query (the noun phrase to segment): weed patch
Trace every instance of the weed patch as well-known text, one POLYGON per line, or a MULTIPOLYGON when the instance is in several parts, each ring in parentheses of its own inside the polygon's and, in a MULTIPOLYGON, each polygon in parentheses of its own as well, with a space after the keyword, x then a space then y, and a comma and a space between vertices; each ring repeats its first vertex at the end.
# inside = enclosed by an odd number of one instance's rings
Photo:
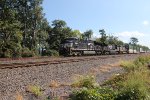
MULTIPOLYGON (((96 83, 93 77, 89 76, 85 77, 78 78, 80 79, 71 86, 79 87, 80 89, 76 91, 73 92, 71 96, 70 95, 71 100, 150 100, 150 71, 147 66, 150 61, 150 56, 140 56, 140 57, 133 61, 123 61, 119 64, 127 71, 124 74, 118 75, 113 76, 113 77, 100 86, 95 87, 93 84, 96 83)), ((109 70, 105 70, 103 71, 107 71, 109 70)))
POLYGON ((97 83, 96 84, 95 77, 93 76, 84 76, 80 75, 79 77, 78 75, 78 80, 77 80, 72 84, 71 85, 72 87, 76 87, 81 88, 81 87, 92 88, 100 85, 97 83))
POLYGON ((100 88, 87 89, 87 88, 80 89, 82 90, 74 91, 73 93, 70 97, 71 100, 113 100, 115 96, 115 94, 113 90, 106 88, 102 88, 98 87, 100 88))
POLYGON ((56 81, 53 80, 51 81, 49 86, 55 88, 57 88, 61 85, 56 81))
POLYGON ((30 92, 31 93, 37 97, 42 95, 42 92, 40 87, 39 86, 29 85, 27 88, 27 92, 30 92))
POLYGON ((23 100, 23 96, 18 92, 17 91, 16 100, 23 100))

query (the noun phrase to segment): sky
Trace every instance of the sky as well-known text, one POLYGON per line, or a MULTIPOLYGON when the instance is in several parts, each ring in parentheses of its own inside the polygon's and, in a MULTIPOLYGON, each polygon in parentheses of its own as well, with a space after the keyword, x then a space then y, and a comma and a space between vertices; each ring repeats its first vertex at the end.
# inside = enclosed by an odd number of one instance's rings
POLYGON ((64 20, 70 28, 74 30, 76 29, 81 31, 79 32, 84 32, 87 30, 92 29, 94 33, 94 37, 100 37, 99 32, 100 29, 105 29, 106 33, 112 35, 116 36, 121 40, 127 43, 130 41, 130 37, 134 37, 138 38, 140 44, 150 47, 150 0, 44 0, 42 5, 43 7, 43 11, 45 14, 45 19, 46 17, 50 25, 52 21, 56 19, 64 20))

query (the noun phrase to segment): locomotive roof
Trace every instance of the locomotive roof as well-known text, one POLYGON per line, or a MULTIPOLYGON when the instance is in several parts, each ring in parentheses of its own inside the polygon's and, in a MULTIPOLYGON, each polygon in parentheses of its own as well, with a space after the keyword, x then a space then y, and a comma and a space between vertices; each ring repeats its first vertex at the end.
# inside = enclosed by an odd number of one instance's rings
POLYGON ((70 37, 68 38, 64 39, 66 40, 77 40, 79 38, 75 37, 70 37))
POLYGON ((79 39, 75 37, 72 37, 64 39, 61 43, 72 43, 72 42, 77 40, 79 39))

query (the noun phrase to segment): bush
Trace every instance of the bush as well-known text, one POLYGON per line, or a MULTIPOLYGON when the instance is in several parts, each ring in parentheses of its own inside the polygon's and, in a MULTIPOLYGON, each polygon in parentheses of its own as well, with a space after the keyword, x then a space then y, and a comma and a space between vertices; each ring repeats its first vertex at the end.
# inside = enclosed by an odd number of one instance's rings
POLYGON ((105 86, 110 87, 114 89, 118 89, 122 88, 122 81, 126 81, 127 77, 126 78, 127 74, 128 73, 123 73, 125 74, 117 75, 116 77, 116 75, 112 77, 108 80, 104 82, 101 86, 105 86))
POLYGON ((45 57, 45 55, 50 56, 59 56, 59 52, 58 52, 55 50, 47 50, 44 55, 45 57))
POLYGON ((71 86, 74 87, 80 87, 78 88, 84 87, 89 88, 93 88, 97 86, 100 86, 96 83, 95 78, 94 76, 79 76, 77 81, 72 84, 71 86))
POLYGON ((144 94, 142 93, 141 92, 136 86, 134 87, 125 89, 124 87, 122 91, 120 91, 120 92, 116 98, 115 100, 145 100, 144 94))
POLYGON ((6 58, 10 58, 15 57, 16 58, 17 57, 21 57, 21 50, 18 48, 14 49, 16 50, 8 49, 4 52, 0 50, 0 57, 6 58))
POLYGON ((142 65, 142 67, 146 65, 150 62, 150 56, 141 56, 137 58, 134 62, 134 64, 138 66, 139 67, 141 67, 142 65))
POLYGON ((121 68, 122 67, 127 71, 132 71, 136 69, 138 67, 131 61, 122 61, 120 64, 121 68))
POLYGON ((109 88, 100 88, 102 87, 98 88, 98 92, 101 98, 100 100, 112 100, 116 97, 116 93, 113 89, 109 88))
POLYGON ((122 75, 120 75, 106 82, 102 85, 110 86, 114 88, 119 93, 116 96, 115 100, 150 100, 150 94, 149 96, 150 90, 149 86, 150 84, 150 72, 147 67, 145 67, 150 61, 150 56, 141 56, 136 59, 137 60, 131 61, 127 61, 121 62, 121 66, 122 66, 126 69, 128 73, 126 73, 122 75))
POLYGON ((10 40, 8 44, 7 42, 3 44, 4 43, 0 43, 0 57, 6 58, 17 57, 21 57, 21 48, 22 48, 20 44, 19 43, 15 43, 11 41, 10 40))
POLYGON ((36 54, 33 53, 35 52, 28 49, 30 48, 23 48, 22 51, 22 57, 32 57, 36 54))
POLYGON ((70 97, 71 100, 150 100, 150 78, 150 69, 149 71, 147 67, 145 67, 150 61, 150 56, 142 56, 133 61, 128 62, 126 61, 121 63, 121 67, 122 65, 127 71, 127 72, 121 75, 115 76, 101 85, 104 87, 108 87, 106 88, 96 87, 92 84, 96 84, 95 83, 94 77, 88 76, 84 77, 80 77, 80 78, 76 83, 72 84, 72 86, 81 88, 78 91, 73 92, 73 93, 70 97), (110 87, 114 89, 113 90, 109 89, 110 87), (85 88, 82 89, 82 86, 83 87, 85 88))
POLYGON ((17 58, 21 57, 21 49, 22 51, 21 45, 19 45, 14 49, 13 53, 13 57, 17 58))
POLYGON ((41 88, 37 86, 28 86, 27 89, 27 91, 31 93, 37 97, 42 95, 41 88))
POLYGON ((134 71, 142 68, 146 66, 147 66, 147 65, 150 61, 150 56, 141 56, 136 59, 137 60, 131 61, 123 61, 120 63, 120 67, 121 66, 125 68, 125 70, 130 71, 134 71))
POLYGON ((13 55, 13 51, 11 49, 7 49, 4 53, 4 57, 7 58, 11 58, 13 55))
POLYGON ((116 100, 144 100, 149 98, 150 99, 149 97, 149 93, 150 91, 148 91, 149 89, 149 84, 150 82, 147 81, 150 80, 149 75, 150 74, 144 71, 146 70, 142 70, 140 71, 136 71, 130 72, 127 76, 126 80, 122 82, 122 88, 120 88, 117 96, 116 100))
POLYGON ((70 100, 113 100, 115 96, 114 90, 113 92, 111 89, 103 88, 95 88, 91 89, 83 88, 83 89, 73 92, 72 96, 71 94, 70 96, 70 100))

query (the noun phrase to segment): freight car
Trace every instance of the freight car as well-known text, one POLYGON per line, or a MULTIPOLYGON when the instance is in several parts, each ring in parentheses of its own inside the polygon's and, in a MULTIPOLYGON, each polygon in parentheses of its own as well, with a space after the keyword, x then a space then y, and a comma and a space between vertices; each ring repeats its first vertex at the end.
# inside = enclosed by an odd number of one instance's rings
POLYGON ((60 55, 68 56, 83 55, 88 55, 93 54, 91 55, 95 54, 94 55, 114 54, 129 53, 129 46, 128 44, 124 45, 119 45, 121 46, 115 45, 107 45, 103 43, 99 43, 95 41, 89 40, 80 40, 77 38, 68 38, 63 41, 61 43, 59 51, 60 55))

